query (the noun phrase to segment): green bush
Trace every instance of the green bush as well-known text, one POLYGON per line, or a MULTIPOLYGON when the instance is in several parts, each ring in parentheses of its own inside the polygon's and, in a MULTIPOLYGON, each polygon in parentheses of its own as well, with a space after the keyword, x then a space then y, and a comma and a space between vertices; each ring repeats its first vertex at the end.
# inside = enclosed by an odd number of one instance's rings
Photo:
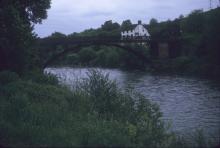
POLYGON ((114 147, 118 146, 125 147, 143 147, 156 148, 165 147, 163 148, 186 146, 183 142, 175 138, 175 135, 169 132, 161 118, 162 114, 157 105, 152 103, 141 95, 131 90, 124 91, 118 88, 114 81, 110 81, 107 75, 103 75, 98 71, 92 70, 88 73, 88 78, 76 85, 80 86, 71 91, 58 85, 52 85, 48 83, 41 83, 37 80, 32 82, 30 79, 15 81, 6 84, 0 88, 0 144, 4 146, 15 147, 34 147, 38 146, 53 147, 114 147))
POLYGON ((71 93, 66 90, 57 88, 53 86, 47 85, 42 85, 30 82, 22 81, 15 82, 5 85, 0 91, 0 102, 1 106, 0 117, 0 143, 7 145, 17 146, 32 145, 48 145, 52 144, 56 145, 58 141, 52 139, 56 137, 60 137, 65 136, 58 133, 60 129, 66 130, 63 125, 63 121, 66 117, 68 109, 68 105, 67 98, 71 97, 71 93))
POLYGON ((92 70, 88 74, 88 78, 84 79, 84 81, 81 85, 80 90, 86 97, 90 102, 90 113, 95 114, 98 118, 98 120, 103 120, 113 126, 109 132, 108 136, 112 137, 112 134, 117 133, 114 138, 124 139, 126 140, 119 140, 120 144, 115 141, 108 138, 104 140, 113 145, 105 145, 108 146, 114 146, 114 144, 121 146, 128 146, 143 147, 147 145, 149 147, 161 147, 164 142, 168 140, 171 135, 167 132, 165 125, 161 119, 162 115, 157 105, 153 104, 148 100, 141 95, 131 90, 125 92, 119 89, 114 81, 110 81, 107 75, 103 76, 100 71, 92 70), (116 130, 114 126, 117 123, 120 128, 116 130), (123 134, 119 133, 124 130, 123 134))
POLYGON ((11 82, 19 80, 19 77, 16 73, 8 71, 2 71, 4 72, 0 72, 0 85, 4 85, 11 82))
POLYGON ((54 85, 58 85, 58 80, 54 75, 47 73, 43 73, 42 71, 35 69, 37 70, 30 71, 26 73, 23 77, 24 80, 31 81, 36 83, 45 84, 54 85))
POLYGON ((42 83, 42 81, 48 79, 46 75, 43 80, 40 74, 31 79, 16 81, 7 84, 0 88, 0 143, 6 146, 92 146, 142 146, 147 145, 151 148, 162 144, 167 134, 163 123, 161 119, 161 114, 157 106, 151 103, 142 96, 132 92, 124 92, 119 89, 116 84, 108 79, 108 76, 103 76, 99 71, 92 71, 88 74, 89 78, 79 85, 80 87, 72 92, 59 86, 54 86, 49 83, 42 83))
POLYGON ((78 56, 79 54, 79 59, 82 64, 90 65, 93 59, 94 60, 96 56, 96 52, 91 48, 89 47, 87 48, 83 48, 83 49, 79 51, 78 56))

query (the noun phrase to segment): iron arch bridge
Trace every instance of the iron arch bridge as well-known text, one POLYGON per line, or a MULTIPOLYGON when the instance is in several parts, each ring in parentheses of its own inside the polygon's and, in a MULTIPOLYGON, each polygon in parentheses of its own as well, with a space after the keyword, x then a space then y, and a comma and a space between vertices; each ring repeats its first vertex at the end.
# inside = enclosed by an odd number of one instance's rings
POLYGON ((66 48, 61 52, 51 57, 43 64, 43 68, 45 68, 51 64, 57 59, 62 56, 63 56, 68 53, 73 52, 77 53, 78 52, 84 47, 93 46, 93 45, 106 46, 111 46, 119 48, 131 53, 138 57, 144 64, 148 63, 148 64, 152 62, 144 55, 144 54, 139 51, 133 49, 131 45, 150 45, 150 40, 148 39, 126 39, 120 40, 122 39, 103 38, 95 39, 97 38, 87 37, 81 37, 83 38, 71 39, 67 39, 60 41, 55 41, 56 45, 63 45, 63 46, 67 45, 71 45, 71 48, 66 48))

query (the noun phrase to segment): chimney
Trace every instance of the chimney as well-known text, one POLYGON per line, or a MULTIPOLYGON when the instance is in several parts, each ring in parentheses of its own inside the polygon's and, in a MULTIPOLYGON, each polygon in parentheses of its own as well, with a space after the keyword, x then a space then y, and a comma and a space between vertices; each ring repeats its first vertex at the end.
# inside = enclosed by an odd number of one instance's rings
POLYGON ((140 19, 138 22, 138 25, 141 25, 142 23, 140 19))

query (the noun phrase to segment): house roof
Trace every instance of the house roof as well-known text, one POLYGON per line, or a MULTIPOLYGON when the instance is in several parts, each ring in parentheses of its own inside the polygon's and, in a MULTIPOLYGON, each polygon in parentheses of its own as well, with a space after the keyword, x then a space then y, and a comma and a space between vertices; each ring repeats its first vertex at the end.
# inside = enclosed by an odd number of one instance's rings
MULTIPOLYGON (((129 29, 120 30, 123 31, 121 32, 128 31, 132 30, 136 28, 138 24, 131 24, 133 25, 129 27, 129 29)), ((147 29, 147 25, 143 24, 141 25, 143 25, 145 29, 147 29)))

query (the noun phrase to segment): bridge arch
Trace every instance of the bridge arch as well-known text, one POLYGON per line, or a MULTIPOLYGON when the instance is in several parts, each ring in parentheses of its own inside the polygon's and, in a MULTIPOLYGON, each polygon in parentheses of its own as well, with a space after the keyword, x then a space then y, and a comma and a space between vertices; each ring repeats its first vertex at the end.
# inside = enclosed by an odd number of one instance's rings
POLYGON ((142 54, 144 53, 138 52, 139 51, 133 49, 133 48, 122 43, 91 43, 87 44, 83 43, 84 44, 79 44, 75 46, 68 49, 66 49, 63 51, 55 55, 48 60, 44 63, 43 68, 45 68, 55 61, 55 60, 64 55, 70 52, 76 52, 76 53, 80 51, 82 48, 94 45, 105 46, 107 46, 116 47, 131 53, 138 57, 144 64, 147 63, 151 63, 151 61, 144 55, 142 54))

